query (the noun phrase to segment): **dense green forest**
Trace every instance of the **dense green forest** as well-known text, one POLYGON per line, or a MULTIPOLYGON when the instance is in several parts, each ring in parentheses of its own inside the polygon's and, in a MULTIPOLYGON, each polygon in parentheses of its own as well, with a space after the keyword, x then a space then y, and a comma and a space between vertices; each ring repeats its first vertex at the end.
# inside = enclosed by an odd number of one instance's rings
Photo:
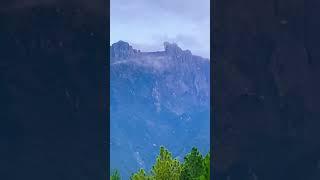
MULTIPOLYGON (((164 147, 160 147, 160 151, 155 163, 152 168, 151 172, 147 172, 143 169, 141 169, 137 172, 132 174, 130 178, 132 180, 210 180, 210 152, 205 157, 199 152, 197 148, 192 148, 191 152, 186 155, 183 162, 173 158, 171 152, 164 147)), ((110 180, 121 180, 121 174, 117 171, 113 171, 110 180)))

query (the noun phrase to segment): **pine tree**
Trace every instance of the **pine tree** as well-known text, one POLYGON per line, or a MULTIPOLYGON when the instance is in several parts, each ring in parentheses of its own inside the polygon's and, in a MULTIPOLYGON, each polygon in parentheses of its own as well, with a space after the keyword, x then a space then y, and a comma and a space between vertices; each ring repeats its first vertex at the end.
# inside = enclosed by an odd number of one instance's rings
POLYGON ((173 159, 172 154, 168 150, 163 147, 160 147, 160 152, 153 167, 149 176, 142 168, 136 173, 131 176, 131 180, 210 180, 210 152, 204 158, 200 153, 197 148, 192 148, 191 152, 185 156, 183 163, 180 163, 177 159, 173 159))
POLYGON ((116 169, 112 174, 110 178, 110 180, 121 180, 120 174, 116 169))
POLYGON ((159 156, 158 156, 155 164, 152 169, 152 175, 154 179, 159 180, 179 180, 181 175, 182 167, 180 163, 177 159, 173 159, 171 154, 168 150, 163 147, 160 147, 160 152, 159 156))
POLYGON ((204 157, 203 162, 203 169, 204 167, 203 173, 200 177, 200 180, 209 180, 210 178, 210 152, 204 157))
POLYGON ((137 173, 133 174, 130 178, 132 180, 152 180, 152 178, 146 174, 144 170, 142 169, 140 169, 137 173))
POLYGON ((204 170, 203 158, 201 154, 198 150, 197 148, 192 148, 191 152, 189 154, 188 153, 184 159, 183 168, 183 170, 181 175, 181 179, 186 180, 200 179, 198 178, 203 174, 204 170))

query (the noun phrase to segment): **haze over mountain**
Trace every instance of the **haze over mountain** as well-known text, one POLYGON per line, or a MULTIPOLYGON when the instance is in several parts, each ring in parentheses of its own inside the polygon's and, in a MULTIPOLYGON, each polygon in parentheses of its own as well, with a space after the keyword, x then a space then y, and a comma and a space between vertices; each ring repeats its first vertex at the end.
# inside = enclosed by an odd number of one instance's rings
POLYGON ((201 152, 205 153, 209 151, 209 147, 210 133, 209 129, 210 119, 209 105, 210 93, 210 69, 209 60, 192 54, 189 50, 183 50, 176 44, 164 42, 164 51, 152 52, 142 52, 133 48, 126 42, 120 41, 110 46, 110 85, 111 135, 110 139, 111 157, 111 168, 120 170, 121 174, 125 179, 129 177, 131 173, 136 171, 140 168, 150 169, 161 145, 163 145, 173 152, 173 155, 178 158, 183 157, 194 146, 198 147, 201 152))

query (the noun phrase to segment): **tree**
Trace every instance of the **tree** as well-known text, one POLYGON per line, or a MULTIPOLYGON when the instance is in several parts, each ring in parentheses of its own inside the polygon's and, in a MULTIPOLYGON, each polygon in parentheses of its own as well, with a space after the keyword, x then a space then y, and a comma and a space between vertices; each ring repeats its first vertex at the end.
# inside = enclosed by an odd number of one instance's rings
POLYGON ((181 175, 182 167, 180 163, 177 159, 173 159, 171 154, 168 150, 163 147, 160 147, 160 152, 159 156, 158 156, 155 164, 152 168, 152 177, 157 180, 179 180, 181 175))
POLYGON ((197 148, 192 148, 191 152, 186 155, 182 164, 177 159, 173 159, 172 154, 168 150, 163 147, 160 147, 160 152, 153 167, 152 166, 151 174, 147 174, 142 168, 136 173, 131 176, 131 180, 210 180, 210 152, 204 158, 200 153, 197 148))
POLYGON ((116 169, 112 174, 110 178, 110 180, 121 180, 121 178, 120 174, 116 169))
POLYGON ((132 180, 151 180, 152 178, 146 174, 144 170, 142 169, 140 169, 137 173, 133 174, 130 178, 132 180))
POLYGON ((210 152, 204 157, 203 162, 203 167, 204 169, 203 174, 202 174, 200 179, 209 180, 210 178, 210 152))
POLYGON ((192 148, 191 152, 189 154, 188 153, 184 159, 183 168, 183 170, 181 176, 182 179, 186 180, 193 179, 197 179, 202 175, 204 171, 204 167, 203 158, 201 154, 198 150, 197 148, 192 148))

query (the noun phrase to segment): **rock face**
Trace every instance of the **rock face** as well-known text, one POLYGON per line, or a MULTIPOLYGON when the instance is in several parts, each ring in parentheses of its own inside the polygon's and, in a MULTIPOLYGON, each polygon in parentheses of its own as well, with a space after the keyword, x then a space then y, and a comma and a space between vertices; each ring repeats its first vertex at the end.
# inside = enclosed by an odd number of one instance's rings
POLYGON ((318 20, 320 4, 317 0, 272 1, 252 0, 239 1, 231 0, 216 1, 215 5, 214 31, 214 59, 213 69, 214 77, 213 92, 215 98, 214 102, 213 139, 215 162, 215 171, 213 175, 217 180, 255 179, 264 180, 280 180, 284 179, 299 180, 307 180, 320 179, 319 159, 320 149, 319 132, 320 126, 320 88, 319 77, 320 37, 319 33, 320 25, 318 20))
POLYGON ((209 151, 209 141, 210 139, 209 128, 210 72, 210 61, 197 56, 192 55, 190 51, 181 49, 178 45, 164 42, 164 51, 154 52, 141 52, 132 48, 129 44, 122 41, 111 45, 110 88, 110 105, 111 115, 110 119, 111 127, 111 168, 119 169, 125 180, 134 172, 142 168, 150 169, 155 160, 159 150, 159 146, 163 145, 173 152, 173 155, 181 159, 194 146, 198 147, 203 154, 209 151))
MULTIPOLYGON (((23 2, 19 1, 6 1, 4 6, 1 1, 0 16, 2 24, 0 32, 0 100, 0 175, 2 179, 65 180, 107 179, 106 174, 106 161, 108 149, 106 144, 107 124, 106 118, 107 87, 106 64, 107 52, 105 43, 106 25, 106 7, 101 11, 93 12, 88 6, 82 6, 80 2, 76 3, 63 3, 59 1, 47 1, 43 4, 36 1, 23 2)), ((96 3, 108 7, 102 2, 91 1, 92 5, 96 3)))
POLYGON ((116 59, 128 59, 128 58, 133 56, 133 55, 138 52, 132 48, 133 47, 129 45, 129 43, 123 41, 119 41, 118 43, 113 44, 111 48, 110 47, 110 52, 111 60, 116 59))

